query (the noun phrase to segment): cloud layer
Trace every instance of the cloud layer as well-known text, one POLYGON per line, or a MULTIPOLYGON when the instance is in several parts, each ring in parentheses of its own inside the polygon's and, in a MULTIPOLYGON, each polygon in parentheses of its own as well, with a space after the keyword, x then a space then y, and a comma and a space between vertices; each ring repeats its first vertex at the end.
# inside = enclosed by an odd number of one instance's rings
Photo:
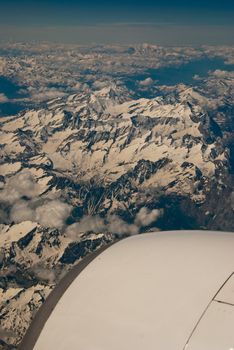
POLYGON ((40 187, 32 175, 29 171, 24 170, 8 179, 8 180, 4 186, 2 191, 0 193, 0 201, 5 202, 11 203, 12 204, 23 197, 27 197, 30 199, 37 197, 40 193, 40 187))
POLYGON ((143 206, 137 214, 135 218, 134 223, 128 223, 121 218, 117 215, 108 215, 105 219, 98 216, 85 216, 78 222, 71 225, 67 227, 66 232, 67 236, 74 240, 75 240, 82 234, 88 232, 101 233, 105 232, 110 233, 121 236, 122 235, 135 235, 140 233, 141 229, 150 225, 157 221, 163 214, 163 209, 157 209, 151 210, 143 206))
POLYGON ((151 210, 146 207, 142 207, 137 214, 133 223, 128 223, 117 215, 111 214, 104 218, 97 216, 83 216, 80 221, 69 226, 66 226, 66 221, 70 215, 72 207, 59 199, 51 199, 40 195, 40 187, 33 176, 29 171, 23 171, 9 178, 0 192, 0 202, 5 203, 8 208, 8 213, 1 208, 1 219, 9 222, 20 223, 24 221, 33 221, 38 223, 45 228, 51 228, 66 229, 66 235, 75 240, 82 234, 87 232, 98 233, 110 233, 118 235, 134 235, 139 233, 143 227, 146 227, 157 221, 163 213, 161 209, 155 209, 151 210))
MULTIPOLYGON (((33 176, 29 171, 23 171, 9 178, 0 193, 0 201, 6 203, 6 205, 10 205, 10 214, 9 216, 10 222, 19 223, 28 220, 38 222, 41 226, 51 228, 62 228, 65 224, 66 219, 69 217, 72 207, 58 199, 52 199, 40 197, 40 187, 33 176)), ((1 214, 1 218, 6 220, 7 213, 5 212, 1 214)))

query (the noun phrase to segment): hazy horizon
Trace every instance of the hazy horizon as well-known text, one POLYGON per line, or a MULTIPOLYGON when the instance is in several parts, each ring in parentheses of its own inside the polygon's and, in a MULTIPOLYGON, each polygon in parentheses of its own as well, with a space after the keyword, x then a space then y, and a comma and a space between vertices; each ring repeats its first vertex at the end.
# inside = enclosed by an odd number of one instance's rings
POLYGON ((2 2, 0 6, 0 40, 9 41, 27 41, 36 40, 83 44, 90 44, 95 43, 99 44, 116 43, 122 44, 147 42, 162 45, 234 45, 234 3, 229 0, 220 1, 216 0, 190 1, 179 0, 155 1, 148 0, 144 1, 121 0, 117 2, 99 1, 93 1, 71 0, 67 2, 60 0, 45 0, 31 2, 27 0, 23 1, 10 0, 6 2, 2 2))

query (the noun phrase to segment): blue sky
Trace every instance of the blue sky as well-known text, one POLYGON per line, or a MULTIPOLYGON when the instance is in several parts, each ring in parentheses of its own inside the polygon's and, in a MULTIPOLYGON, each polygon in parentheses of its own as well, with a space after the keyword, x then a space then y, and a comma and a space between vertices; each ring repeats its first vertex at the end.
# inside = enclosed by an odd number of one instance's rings
POLYGON ((103 1, 85 0, 42 0, 38 1, 18 0, 0 0, 0 39, 25 40, 47 40, 84 43, 99 42, 118 42, 126 43, 127 39, 131 42, 144 41, 163 44, 211 44, 234 43, 234 0, 146 0, 142 1, 136 0, 103 1))

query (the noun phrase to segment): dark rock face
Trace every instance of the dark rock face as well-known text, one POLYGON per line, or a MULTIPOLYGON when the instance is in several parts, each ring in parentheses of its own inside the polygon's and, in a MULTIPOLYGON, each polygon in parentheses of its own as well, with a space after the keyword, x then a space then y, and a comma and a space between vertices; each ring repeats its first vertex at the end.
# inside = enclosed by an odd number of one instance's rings
POLYGON ((80 243, 72 243, 65 249, 64 253, 60 259, 61 264, 72 264, 77 260, 81 259, 82 258, 89 253, 96 250, 99 247, 103 244, 107 243, 109 241, 104 239, 101 239, 91 240, 87 239, 87 240, 79 242, 80 243))
POLYGON ((10 350, 17 349, 17 347, 13 345, 8 344, 2 340, 0 338, 0 350, 10 350))

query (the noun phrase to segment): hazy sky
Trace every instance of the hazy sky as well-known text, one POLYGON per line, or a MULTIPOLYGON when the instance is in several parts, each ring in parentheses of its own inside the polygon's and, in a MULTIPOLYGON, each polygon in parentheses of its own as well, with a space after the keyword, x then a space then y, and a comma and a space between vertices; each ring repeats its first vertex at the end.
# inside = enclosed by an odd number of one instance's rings
POLYGON ((33 0, 0 0, 0 40, 47 40, 86 43, 109 43, 113 42, 126 43, 147 42, 171 45, 186 44, 234 44, 234 0, 141 0, 120 0, 116 1, 74 0, 33 0))

